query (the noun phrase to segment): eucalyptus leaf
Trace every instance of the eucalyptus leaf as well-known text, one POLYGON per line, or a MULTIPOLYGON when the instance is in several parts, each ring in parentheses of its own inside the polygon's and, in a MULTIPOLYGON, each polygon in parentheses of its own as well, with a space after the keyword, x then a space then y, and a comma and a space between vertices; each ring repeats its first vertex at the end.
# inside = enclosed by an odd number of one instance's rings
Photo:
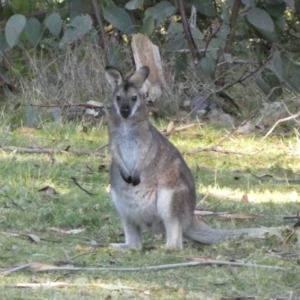
POLYGON ((181 35, 185 32, 184 31, 183 27, 181 23, 173 22, 172 24, 171 22, 168 28, 166 38, 167 40, 176 38, 176 36, 181 35))
POLYGON ((88 6, 89 5, 88 2, 90 1, 82 0, 72 0, 70 3, 70 19, 72 20, 78 16, 82 15, 84 11, 85 13, 89 10, 90 10, 88 6))
POLYGON ((117 6, 113 4, 112 4, 107 7, 103 9, 103 16, 105 20, 111 24, 111 25, 127 35, 131 34, 136 33, 136 30, 130 16, 124 9, 117 6))
POLYGON ((271 16, 275 18, 279 17, 284 15, 286 8, 286 4, 287 3, 283 2, 277 5, 267 4, 265 7, 266 12, 271 16))
POLYGON ((246 16, 249 23, 253 26, 259 29, 261 29, 265 31, 272 32, 274 31, 274 24, 272 19, 268 13, 264 10, 259 8, 253 8, 249 10, 246 16))
POLYGON ((274 101, 279 97, 282 95, 283 91, 281 87, 280 86, 280 82, 275 74, 268 68, 263 71, 261 75, 258 76, 255 80, 256 83, 266 96, 268 96, 269 101, 274 101))
POLYGON ((144 22, 141 30, 143 34, 147 35, 148 36, 152 36, 150 35, 154 32, 155 26, 155 21, 153 17, 151 16, 149 16, 144 22))
POLYGON ((201 67, 204 73, 205 74, 210 76, 214 74, 216 65, 215 66, 215 62, 212 58, 204 57, 203 57, 200 62, 201 67))
POLYGON ((144 0, 132 0, 128 2, 127 2, 125 6, 125 8, 129 10, 142 9, 143 4, 144 0))
POLYGON ((284 1, 287 5, 288 6, 292 8, 294 10, 295 9, 295 5, 294 0, 284 0, 284 1))
POLYGON ((286 21, 284 16, 281 16, 277 18, 272 19, 274 20, 274 22, 275 28, 277 32, 282 33, 283 33, 285 29, 286 21))
POLYGON ((281 79, 283 78, 283 72, 282 65, 281 54, 277 51, 273 53, 272 59, 271 63, 272 61, 271 67, 270 67, 275 74, 281 79))
POLYGON ((176 52, 177 51, 182 49, 186 49, 188 45, 184 35, 182 34, 183 35, 179 35, 174 39, 164 44, 164 46, 167 50, 176 52))
POLYGON ((62 28, 62 24, 63 22, 60 15, 57 13, 55 12, 45 18, 44 23, 46 27, 50 32, 53 35, 57 37, 59 36, 62 28))
POLYGON ((199 40, 203 40, 204 36, 202 32, 197 28, 193 28, 192 26, 191 31, 192 35, 194 39, 199 40))
POLYGON ((60 42, 60 47, 75 41, 79 39, 84 35, 90 31, 92 26, 92 20, 90 16, 91 15, 85 14, 87 15, 82 15, 75 17, 73 21, 70 24, 69 28, 65 31, 63 36, 60 42))
POLYGON ((197 10, 197 11, 206 16, 210 17, 214 17, 216 16, 216 12, 214 4, 212 0, 204 0, 198 1, 200 0, 192 0, 191 3, 191 5, 194 5, 197 10))
POLYGON ((12 48, 17 45, 19 41, 19 37, 24 28, 26 24, 26 20, 25 16, 18 14, 14 14, 16 15, 11 16, 7 22, 6 21, 5 30, 5 34, 6 40, 8 45, 12 48))
POLYGON ((162 23, 169 17, 175 13, 176 9, 170 2, 166 1, 163 1, 158 3, 154 6, 149 8, 145 11, 144 21, 145 20, 150 16, 152 16, 156 21, 156 26, 158 26, 162 23))
POLYGON ((42 28, 41 24, 38 19, 32 17, 27 20, 25 28, 25 34, 27 39, 33 47, 36 47, 41 37, 42 33, 42 28))

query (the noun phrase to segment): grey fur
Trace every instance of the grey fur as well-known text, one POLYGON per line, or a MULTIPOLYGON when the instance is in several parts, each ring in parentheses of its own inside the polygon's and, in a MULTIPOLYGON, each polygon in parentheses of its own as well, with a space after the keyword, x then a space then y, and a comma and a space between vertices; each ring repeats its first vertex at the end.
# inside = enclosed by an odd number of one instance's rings
POLYGON ((155 127, 148 121, 146 105, 140 90, 150 71, 146 66, 139 69, 128 78, 124 80, 121 73, 113 67, 106 67, 106 77, 113 90, 113 97, 109 125, 109 136, 112 159, 110 175, 111 191, 111 196, 123 226, 125 234, 125 244, 112 244, 112 246, 127 249, 142 248, 142 230, 166 231, 166 247, 182 249, 182 241, 183 237, 204 243, 211 243, 219 241, 229 236, 240 236, 246 234, 261 232, 261 229, 222 230, 215 230, 199 220, 194 214, 196 198, 194 179, 182 156, 175 146, 159 133, 155 127))

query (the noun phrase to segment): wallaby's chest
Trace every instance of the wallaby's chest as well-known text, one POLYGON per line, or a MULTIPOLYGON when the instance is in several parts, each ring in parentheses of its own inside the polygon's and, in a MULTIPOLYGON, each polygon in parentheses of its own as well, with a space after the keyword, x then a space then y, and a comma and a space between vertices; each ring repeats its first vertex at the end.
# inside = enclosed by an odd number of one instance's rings
POLYGON ((111 143, 112 153, 117 153, 117 154, 127 168, 129 170, 133 170, 135 167, 138 160, 141 159, 141 155, 143 146, 143 144, 139 136, 139 133, 133 129, 127 126, 123 126, 118 129, 117 134, 111 139, 111 143))

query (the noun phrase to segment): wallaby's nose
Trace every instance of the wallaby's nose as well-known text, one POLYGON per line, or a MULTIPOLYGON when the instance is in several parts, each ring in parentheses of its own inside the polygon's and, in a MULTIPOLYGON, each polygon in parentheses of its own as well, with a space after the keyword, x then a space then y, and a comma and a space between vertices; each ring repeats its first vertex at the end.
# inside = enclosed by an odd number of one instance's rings
POLYGON ((122 117, 126 119, 130 114, 131 113, 130 106, 128 105, 122 105, 120 111, 122 117))

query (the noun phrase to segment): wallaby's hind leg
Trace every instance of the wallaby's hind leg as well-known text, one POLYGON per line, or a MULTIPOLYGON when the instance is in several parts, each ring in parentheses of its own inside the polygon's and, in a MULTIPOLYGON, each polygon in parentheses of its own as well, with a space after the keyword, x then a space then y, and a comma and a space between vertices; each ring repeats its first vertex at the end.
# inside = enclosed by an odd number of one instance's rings
POLYGON ((182 225, 178 216, 173 214, 172 204, 174 195, 174 191, 170 190, 163 190, 159 192, 157 203, 158 212, 163 221, 166 232, 166 247, 176 249, 182 249, 182 225))
POLYGON ((130 220, 122 219, 121 215, 122 223, 125 235, 125 243, 114 243, 110 244, 112 247, 130 250, 131 249, 141 249, 142 247, 141 229, 135 224, 133 224, 130 220))

